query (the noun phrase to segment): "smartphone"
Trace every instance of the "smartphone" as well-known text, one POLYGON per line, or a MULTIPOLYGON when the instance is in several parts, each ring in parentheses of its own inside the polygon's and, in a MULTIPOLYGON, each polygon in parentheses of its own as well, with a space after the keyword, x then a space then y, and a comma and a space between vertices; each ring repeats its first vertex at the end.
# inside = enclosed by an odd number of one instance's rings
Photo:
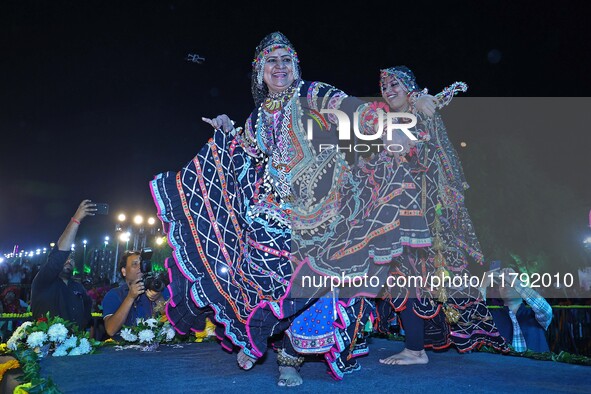
POLYGON ((96 210, 95 214, 100 215, 107 215, 109 211, 109 205, 106 203, 96 203, 96 210))
POLYGON ((499 260, 495 260, 490 262, 489 271, 500 270, 501 268, 501 261, 499 260))

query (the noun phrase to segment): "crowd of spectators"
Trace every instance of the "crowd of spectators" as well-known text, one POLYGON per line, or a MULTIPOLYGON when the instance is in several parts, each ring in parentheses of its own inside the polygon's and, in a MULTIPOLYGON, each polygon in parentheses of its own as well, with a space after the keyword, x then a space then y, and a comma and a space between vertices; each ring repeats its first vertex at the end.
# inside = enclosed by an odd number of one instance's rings
MULTIPOLYGON (((12 333, 27 317, 15 317, 15 314, 19 315, 31 312, 30 304, 31 298, 31 284, 41 265, 41 260, 47 256, 43 255, 37 258, 25 259, 16 258, 3 261, 0 265, 0 343, 7 341, 12 333)), ((105 275, 97 274, 85 274, 74 277, 73 280, 80 282, 86 290, 88 295, 92 301, 92 312, 102 314, 102 301, 105 294, 112 288, 118 286, 118 282, 112 283, 105 275)))

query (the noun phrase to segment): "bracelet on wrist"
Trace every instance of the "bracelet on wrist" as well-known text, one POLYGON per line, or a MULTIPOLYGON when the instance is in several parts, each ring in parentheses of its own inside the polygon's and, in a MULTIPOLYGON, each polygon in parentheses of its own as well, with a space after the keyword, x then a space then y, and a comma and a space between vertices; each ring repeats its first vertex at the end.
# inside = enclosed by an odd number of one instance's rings
POLYGON ((80 225, 80 221, 76 219, 73 217, 71 218, 71 222, 73 222, 79 225, 80 225))

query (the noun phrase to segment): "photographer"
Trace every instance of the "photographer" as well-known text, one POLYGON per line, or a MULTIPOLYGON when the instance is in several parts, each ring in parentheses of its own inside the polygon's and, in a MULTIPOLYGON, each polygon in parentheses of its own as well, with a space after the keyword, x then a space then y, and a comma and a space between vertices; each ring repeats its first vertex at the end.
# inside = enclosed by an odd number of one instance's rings
POLYGON ((164 285, 168 283, 163 276, 157 280, 145 281, 146 277, 153 277, 150 272, 151 268, 149 260, 151 253, 142 261, 143 252, 138 251, 126 251, 122 256, 119 262, 119 268, 125 283, 118 287, 110 290, 105 296, 102 304, 105 329, 109 336, 114 337, 120 330, 122 326, 135 326, 138 318, 148 319, 163 309, 165 303, 169 296, 168 289, 164 285))

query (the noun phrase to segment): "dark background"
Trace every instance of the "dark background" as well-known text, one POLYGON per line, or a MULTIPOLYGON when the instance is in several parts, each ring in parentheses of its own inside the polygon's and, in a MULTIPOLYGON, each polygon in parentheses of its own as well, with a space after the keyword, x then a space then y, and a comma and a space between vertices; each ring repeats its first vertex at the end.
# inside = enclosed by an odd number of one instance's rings
MULTIPOLYGON (((288 36, 298 51, 304 79, 328 82, 355 96, 379 95, 379 69, 405 63, 416 73, 419 84, 434 93, 455 81, 467 82, 470 90, 462 97, 586 97, 591 86, 588 16, 583 1, 550 2, 546 1, 375 2, 327 5, 284 2, 231 5, 221 2, 163 1, 17 1, 0 2, 0 252, 10 252, 16 243, 23 249, 42 247, 57 239, 82 199, 110 203, 112 215, 87 219, 78 235, 99 238, 113 231, 116 212, 156 214, 147 183, 160 171, 178 170, 198 152, 213 130, 199 119, 226 113, 241 124, 254 106, 250 92, 250 66, 256 44, 268 33, 279 30, 288 36), (189 52, 206 58, 202 65, 185 61, 189 52)), ((545 182, 559 182, 572 199, 552 202, 553 206, 576 205, 569 230, 584 237, 587 211, 591 208, 588 155, 590 139, 587 122, 580 127, 520 130, 521 140, 505 139, 516 134, 509 125, 499 125, 493 137, 469 129, 474 154, 461 153, 470 183, 479 187, 468 195, 477 230, 495 240, 493 233, 509 228, 512 220, 518 220, 534 233, 548 230, 537 224, 535 214, 519 219, 522 209, 508 202, 521 199, 535 201, 543 192, 545 182), (497 228, 487 229, 492 198, 498 205, 499 199, 483 177, 510 177, 517 166, 542 176, 529 190, 531 195, 506 196, 499 203, 509 211, 497 228), (518 151, 504 153, 499 147, 517 144, 518 151)), ((455 145, 467 137, 459 122, 448 132, 455 145)), ((556 116, 584 115, 584 111, 556 116)), ((558 251, 570 246, 556 245, 558 251)))

